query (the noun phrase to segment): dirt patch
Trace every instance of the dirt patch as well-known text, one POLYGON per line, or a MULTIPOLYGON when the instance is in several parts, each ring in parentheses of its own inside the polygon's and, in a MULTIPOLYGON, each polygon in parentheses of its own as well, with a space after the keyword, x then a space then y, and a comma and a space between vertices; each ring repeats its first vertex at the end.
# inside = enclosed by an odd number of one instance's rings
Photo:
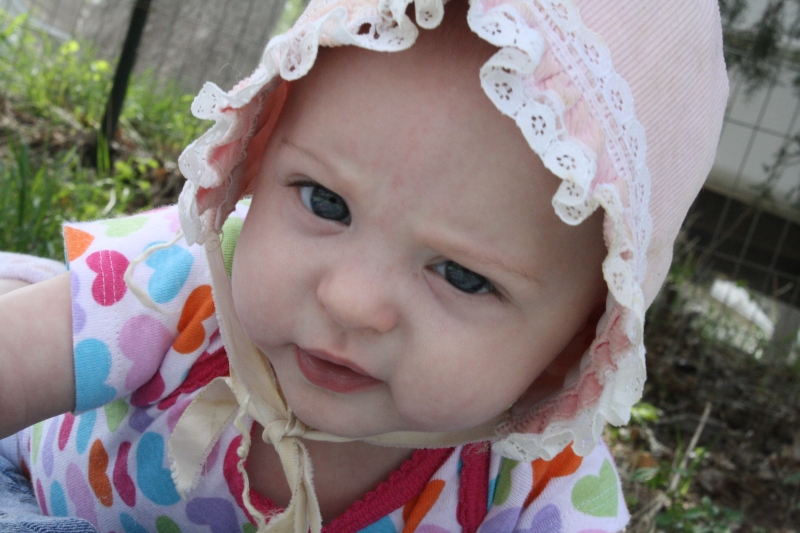
MULTIPOLYGON (((800 527, 800 398, 797 368, 787 363, 785 357, 755 357, 749 353, 705 335, 699 318, 695 313, 674 310, 682 307, 662 300, 649 315, 646 330, 648 377, 643 400, 659 409, 655 420, 640 420, 627 428, 607 431, 607 436, 619 465, 630 509, 635 518, 630 528, 634 531, 662 530, 683 531, 798 531, 800 527), (679 472, 676 491, 670 492, 669 485, 698 426, 707 403, 711 408, 693 453, 686 461, 684 471, 679 472), (661 499, 660 519, 649 520, 648 508, 661 499)), ((662 294, 677 293, 677 288, 668 286, 662 294)))

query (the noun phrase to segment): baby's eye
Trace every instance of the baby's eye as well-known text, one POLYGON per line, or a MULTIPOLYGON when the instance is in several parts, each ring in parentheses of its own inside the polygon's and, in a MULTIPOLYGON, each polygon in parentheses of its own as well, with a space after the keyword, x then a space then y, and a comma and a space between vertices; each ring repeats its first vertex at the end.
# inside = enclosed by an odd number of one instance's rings
POLYGON ((497 293, 496 289, 488 279, 452 261, 445 261, 432 266, 433 270, 445 278, 445 280, 459 290, 471 294, 497 293))
POLYGON ((301 183, 296 185, 298 186, 301 200, 305 207, 317 216, 325 219, 337 221, 349 226, 351 220, 350 213, 347 205, 342 197, 326 188, 319 185, 311 183, 301 183))

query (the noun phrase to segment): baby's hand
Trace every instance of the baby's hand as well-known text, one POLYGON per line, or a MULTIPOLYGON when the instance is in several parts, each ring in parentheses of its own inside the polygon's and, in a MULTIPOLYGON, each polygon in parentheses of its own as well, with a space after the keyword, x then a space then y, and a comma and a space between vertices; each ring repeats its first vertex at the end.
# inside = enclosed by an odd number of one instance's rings
POLYGON ((68 272, 54 278, 2 294, 4 286, 0 285, 0 371, 0 439, 36 422, 73 409, 75 400, 74 369, 72 354, 72 321, 70 279, 68 272))

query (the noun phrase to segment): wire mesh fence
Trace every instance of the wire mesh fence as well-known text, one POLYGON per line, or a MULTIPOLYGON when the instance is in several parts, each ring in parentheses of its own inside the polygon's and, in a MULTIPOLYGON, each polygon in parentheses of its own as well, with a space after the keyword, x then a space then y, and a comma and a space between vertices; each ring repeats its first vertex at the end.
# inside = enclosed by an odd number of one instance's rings
POLYGON ((778 64, 777 76, 759 88, 752 90, 750 81, 731 71, 731 92, 716 160, 706 185, 689 212, 682 241, 677 249, 677 262, 688 261, 691 271, 691 281, 684 282, 686 306, 711 339, 752 354, 795 363, 797 359, 800 297, 800 211, 798 207, 798 187, 800 183, 800 170, 790 156, 797 151, 800 128, 800 101, 794 81, 798 73, 796 65, 778 64))
MULTIPOLYGON (((177 82, 182 89, 188 92, 197 92, 206 80, 213 81, 222 87, 228 87, 255 68, 268 38, 278 22, 284 9, 285 0, 153 0, 138 52, 135 73, 151 72, 155 80, 177 82)), ((57 39, 77 38, 94 44, 103 58, 113 60, 119 56, 135 0, 0 0, 0 7, 13 14, 27 12, 31 14, 30 24, 57 39)))
MULTIPOLYGON (((706 186, 691 209, 676 254, 670 290, 677 294, 681 309, 691 318, 683 328, 701 328, 709 339, 753 355, 792 361, 797 359, 800 312, 800 172, 795 165, 800 159, 800 99, 794 81, 798 74, 797 65, 779 59, 777 75, 765 86, 753 91, 749 82, 732 71, 731 95, 715 164, 706 186)), ((150 71, 154 83, 177 83, 183 91, 195 94, 207 79, 227 88, 255 68, 263 48, 287 8, 285 0, 152 0, 138 55, 134 76, 150 71)), ((30 12, 29 25, 57 39, 79 38, 94 43, 102 56, 112 61, 119 56, 135 0, 0 0, 0 8, 13 13, 30 12)), ((659 307, 676 305, 666 290, 656 303, 652 314, 659 314, 659 307)), ((292 5, 303 0, 287 0, 292 5)))

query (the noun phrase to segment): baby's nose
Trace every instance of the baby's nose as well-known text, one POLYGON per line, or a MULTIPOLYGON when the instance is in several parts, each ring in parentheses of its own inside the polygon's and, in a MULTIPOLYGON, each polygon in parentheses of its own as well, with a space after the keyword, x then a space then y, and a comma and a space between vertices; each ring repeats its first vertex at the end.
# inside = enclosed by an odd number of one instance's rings
POLYGON ((324 309, 337 324, 347 329, 369 329, 382 333, 390 331, 398 324, 399 316, 393 292, 398 284, 392 282, 390 272, 363 265, 359 266, 349 264, 342 265, 327 272, 320 281, 317 288, 317 298, 324 309))

